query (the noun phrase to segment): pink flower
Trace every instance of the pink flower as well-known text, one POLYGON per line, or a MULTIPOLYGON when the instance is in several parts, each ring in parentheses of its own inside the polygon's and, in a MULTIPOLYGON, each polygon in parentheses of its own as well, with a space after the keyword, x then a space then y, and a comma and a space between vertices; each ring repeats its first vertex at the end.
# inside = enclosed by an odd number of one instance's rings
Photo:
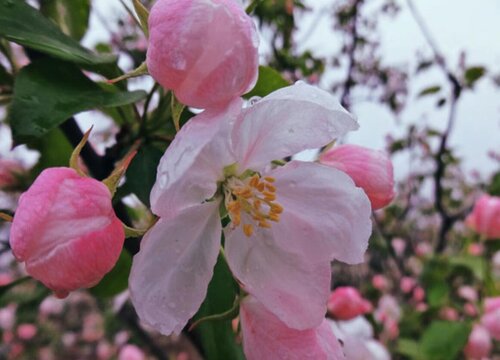
POLYGON ((458 288, 458 295, 462 298, 468 301, 472 302, 476 302, 478 299, 478 295, 477 291, 474 287, 465 285, 458 288))
POLYGON ((402 277, 400 283, 400 288, 402 292, 406 294, 407 293, 411 292, 416 285, 416 280, 413 278, 405 276, 406 277, 402 277))
POLYGON ((393 240, 392 238, 391 244, 393 248, 395 253, 397 256, 401 256, 403 255, 406 248, 406 242, 404 239, 400 238, 394 238, 393 240))
POLYGON ((389 204, 395 196, 394 189, 393 167, 390 159, 385 153, 354 145, 339 145, 323 153, 320 157, 319 161, 326 165, 334 167, 346 173, 353 179, 357 186, 363 188, 370 200, 374 210, 379 209, 389 204))
POLYGON ((492 349, 492 341, 487 329, 486 329, 480 325, 476 324, 473 329, 469 337, 468 342, 464 350, 465 355, 470 359, 481 360, 489 357, 490 353, 492 349))
POLYGON ((383 292, 389 289, 389 282, 385 276, 380 274, 377 274, 373 276, 372 281, 372 286, 376 289, 383 292))
POLYGON ((207 110, 194 118, 179 132, 160 162, 156 182, 151 194, 152 211, 161 218, 143 238, 140 251, 134 258, 129 282, 132 300, 141 319, 164 334, 179 333, 203 301, 220 248, 221 230, 221 204, 232 223, 225 228, 225 255, 233 274, 245 289, 289 327, 302 330, 319 326, 323 320, 330 288, 330 260, 335 259, 350 263, 362 262, 371 229, 369 201, 363 191, 356 187, 349 177, 337 169, 310 162, 292 161, 283 166, 273 167, 271 162, 310 148, 320 147, 357 126, 356 122, 328 93, 305 84, 297 84, 279 90, 242 111, 242 100, 236 99, 224 112, 207 110))
POLYGON ((120 254, 124 240, 124 231, 112 208, 110 191, 103 184, 93 179, 81 177, 71 168, 50 168, 43 171, 28 190, 21 196, 11 229, 10 242, 14 254, 19 261, 26 262, 26 269, 29 274, 43 283, 60 297, 66 297, 70 291, 83 287, 91 287, 98 283, 105 274, 112 269, 120 254))
POLYGON ((8 187, 14 185, 16 181, 16 174, 21 174, 24 170, 22 166, 18 162, 11 160, 4 159, 0 159, 0 189, 8 187))
POLYGON ((20 324, 17 329, 17 334, 20 339, 23 340, 27 341, 32 339, 37 333, 37 329, 35 325, 26 323, 24 324, 20 324))
POLYGON ((481 243, 473 243, 469 245, 467 250, 470 255, 477 256, 481 256, 484 252, 484 245, 481 243))
POLYGON ((145 360, 146 358, 145 354, 144 353, 140 348, 135 345, 127 344, 120 351, 118 356, 118 360, 145 360))
POLYGON ((420 286, 418 286, 414 288, 412 297, 415 302, 422 302, 425 298, 425 290, 420 286))
POLYGON ((440 311, 440 313, 439 313, 442 318, 449 321, 457 321, 459 317, 458 311, 451 307, 443 307, 440 311))
POLYGON ((241 6, 234 0, 158 0, 151 10, 149 20, 149 46, 147 54, 147 63, 149 72, 163 87, 173 90, 177 98, 184 104, 199 108, 207 108, 226 104, 248 91, 255 85, 258 71, 258 37, 254 23, 241 6))
POLYGON ((500 238, 500 197, 486 195, 482 195, 476 202, 473 210, 466 220, 466 224, 475 231, 484 237, 493 239, 500 238))
POLYGON ((358 290, 352 287, 337 287, 330 295, 327 305, 328 312, 336 319, 343 320, 349 320, 358 316, 372 311, 372 306, 370 302, 362 297, 358 290))
POLYGON ((254 298, 250 296, 241 303, 240 308, 241 327, 243 338, 243 347, 247 360, 272 360, 279 359, 300 360, 304 359, 333 360, 345 359, 341 346, 334 334, 327 320, 323 320, 319 326, 310 329, 300 330, 290 328, 254 298))
POLYGON ((485 298, 484 303, 484 308, 486 313, 492 312, 495 311, 500 310, 500 297, 488 297, 490 298, 485 298))

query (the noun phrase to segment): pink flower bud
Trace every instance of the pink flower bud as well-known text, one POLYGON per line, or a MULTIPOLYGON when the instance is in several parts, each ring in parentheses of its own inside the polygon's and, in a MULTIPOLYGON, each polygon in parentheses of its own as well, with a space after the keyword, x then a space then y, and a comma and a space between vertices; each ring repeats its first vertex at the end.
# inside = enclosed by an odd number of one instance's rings
POLYGON ((423 301, 425 298, 425 291, 422 287, 418 286, 413 290, 413 294, 412 297, 414 301, 418 303, 423 301))
POLYGON ((444 320, 453 321, 457 321, 459 317, 459 315, 457 311, 454 308, 450 307, 445 307, 441 309, 439 314, 444 320))
POLYGON ((376 275, 374 275, 372 279, 372 286, 376 289, 383 292, 389 289, 389 283, 386 277, 382 275, 378 274, 376 275))
POLYGON ((327 305, 328 312, 336 319, 341 320, 349 320, 361 315, 372 311, 372 306, 370 302, 362 297, 357 289, 350 287, 337 287, 330 295, 327 305))
POLYGON ((12 160, 0 159, 0 189, 15 185, 16 181, 16 174, 20 174, 24 171, 23 167, 18 163, 12 160))
POLYGON ((374 210, 379 209, 389 204, 395 196, 394 189, 393 167, 390 159, 385 153, 355 145, 340 145, 329 150, 321 155, 319 161, 326 165, 334 167, 348 174, 354 180, 355 184, 363 189, 370 200, 374 210))
POLYGON ((491 338, 488 332, 485 328, 480 325, 475 325, 469 337, 468 342, 464 350, 466 356, 471 359, 477 360, 481 360, 489 357, 492 347, 492 343, 491 338))
POLYGON ((406 248, 406 242, 404 239, 400 238, 393 238, 391 242, 392 248, 393 248, 395 253, 397 256, 401 256, 403 255, 406 248))
POLYGON ((199 108, 204 108, 227 104, 231 100, 245 93, 255 85, 258 69, 258 37, 254 23, 241 6, 234 0, 158 0, 151 10, 149 20, 149 46, 147 54, 147 63, 149 72, 163 87, 173 90, 177 98, 184 104, 199 108))
POLYGON ((481 318, 481 322, 483 326, 487 329, 492 337, 496 340, 500 340, 500 309, 498 309, 493 311, 485 313, 481 318))
POLYGON ((106 273, 112 269, 120 254, 124 240, 124 231, 121 223, 114 213, 111 202, 111 194, 105 185, 91 178, 81 177, 71 168, 51 168, 43 171, 28 190, 22 195, 11 227, 10 242, 14 254, 19 261, 25 262, 28 274, 39 280, 61 297, 67 296, 70 291, 83 287, 87 288, 96 285, 106 273))
POLYGON ((476 302, 478 299, 478 294, 476 289, 471 286, 460 286, 458 290, 458 295, 462 298, 468 301, 472 302, 476 302))
POLYGON ((468 316, 473 317, 477 316, 478 313, 476 308, 474 304, 470 303, 466 303, 464 306, 464 313, 468 316))
POLYGON ((415 252, 417 256, 423 257, 432 253, 432 249, 431 245, 425 242, 423 242, 416 245, 415 252))
POLYGON ((466 224, 475 231, 485 237, 495 239, 500 237, 500 197, 486 195, 482 195, 476 202, 473 210, 466 220, 466 224))
POLYGON ((473 243, 469 245, 467 250, 470 255, 477 256, 481 256, 484 252, 484 245, 480 243, 473 243))
POLYGON ((411 292, 416 285, 416 280, 410 277, 409 277, 406 276, 401 279, 400 284, 401 291, 404 293, 408 293, 411 292))
POLYGON ((144 353, 140 348, 135 345, 127 344, 120 351, 118 356, 118 360, 145 360, 146 358, 145 354, 144 353))
POLYGON ((20 339, 23 340, 27 341, 32 339, 37 333, 37 329, 35 325, 26 323, 27 324, 20 324, 17 329, 17 334, 20 339))

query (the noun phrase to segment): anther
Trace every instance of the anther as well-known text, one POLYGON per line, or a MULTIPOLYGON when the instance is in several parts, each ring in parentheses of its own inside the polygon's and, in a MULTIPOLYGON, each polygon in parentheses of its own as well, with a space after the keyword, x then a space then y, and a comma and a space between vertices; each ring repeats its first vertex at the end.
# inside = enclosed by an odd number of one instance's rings
POLYGON ((273 177, 268 177, 270 176, 266 177, 265 176, 264 180, 270 183, 274 183, 275 182, 275 178, 273 177))
POLYGON ((261 221, 260 221, 258 225, 260 226, 258 227, 265 228, 271 228, 271 224, 264 220, 263 220, 261 221))
POLYGON ((250 238, 253 233, 253 226, 250 224, 244 224, 243 227, 243 231, 246 236, 250 238))

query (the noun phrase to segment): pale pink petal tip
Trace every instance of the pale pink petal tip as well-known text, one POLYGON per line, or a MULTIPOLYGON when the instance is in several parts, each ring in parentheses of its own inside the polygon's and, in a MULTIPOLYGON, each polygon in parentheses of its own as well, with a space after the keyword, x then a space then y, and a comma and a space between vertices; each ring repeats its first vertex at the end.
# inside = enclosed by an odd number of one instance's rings
POLYGON ((307 359, 324 360, 338 360, 345 359, 341 346, 335 336, 329 323, 325 319, 319 326, 305 330, 298 330, 289 328, 254 298, 248 297, 241 303, 240 314, 244 352, 248 360, 274 360, 278 359, 299 360, 307 359))
POLYGON ((319 161, 326 165, 334 167, 348 174, 354 180, 355 184, 363 189, 369 198, 373 209, 376 210, 386 206, 392 201, 395 195, 394 188, 393 166, 391 160, 385 153, 355 145, 343 145, 332 148, 321 155, 319 161))
POLYGON ((10 243, 14 254, 19 261, 25 262, 28 273, 54 291, 58 297, 66 297, 69 292, 79 288, 87 288, 96 285, 106 273, 112 269, 119 257, 124 241, 124 230, 112 207, 110 191, 101 183, 91 178, 81 177, 71 168, 50 168, 43 171, 28 190, 21 197, 15 215, 10 234, 10 243))
POLYGON ((184 104, 199 108, 206 108, 224 105, 248 91, 255 85, 258 71, 258 37, 255 25, 239 4, 233 0, 158 0, 151 10, 149 21, 149 45, 147 55, 147 63, 149 72, 163 87, 173 90, 178 99, 184 104))

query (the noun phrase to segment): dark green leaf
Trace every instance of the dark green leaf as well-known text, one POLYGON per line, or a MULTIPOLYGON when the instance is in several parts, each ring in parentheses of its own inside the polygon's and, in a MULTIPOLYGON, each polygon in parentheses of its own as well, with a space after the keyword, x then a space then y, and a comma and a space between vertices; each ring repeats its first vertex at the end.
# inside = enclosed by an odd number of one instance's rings
POLYGON ((470 324, 457 322, 435 321, 427 328, 422 337, 420 343, 420 347, 424 354, 424 358, 428 360, 452 360, 457 359, 460 353, 466 345, 471 328, 470 324))
POLYGON ((254 96, 258 96, 263 97, 269 94, 274 91, 286 86, 290 85, 281 75, 280 73, 270 67, 260 66, 259 69, 259 75, 257 83, 253 89, 248 93, 243 96, 246 98, 250 98, 254 96))
POLYGON ((441 90, 441 86, 437 85, 433 86, 431 86, 424 89, 418 94, 418 97, 422 97, 428 95, 434 94, 439 92, 441 90))
POLYGON ((34 62, 20 71, 14 86, 14 97, 10 114, 11 124, 14 137, 17 142, 29 137, 40 137, 59 125, 71 116, 80 112, 97 108, 121 106, 133 103, 145 97, 145 91, 124 92, 114 92, 106 91, 90 80, 74 65, 50 59, 43 59, 34 62))
POLYGON ((141 147, 131 163, 127 171, 126 176, 127 181, 125 185, 127 191, 134 193, 148 208, 150 205, 149 198, 152 186, 156 180, 156 170, 161 157, 162 157, 163 153, 162 151, 151 145, 146 145, 141 147))
POLYGON ((46 135, 29 144, 30 148, 36 149, 40 152, 41 156, 36 166, 32 171, 32 176, 35 177, 43 170, 50 167, 66 167, 69 165, 69 161, 73 148, 71 144, 67 139, 60 129, 56 128, 47 133, 46 135))
POLYGON ((132 264, 132 258, 127 250, 123 250, 116 264, 112 270, 107 274, 104 277, 96 286, 90 289, 91 293, 99 297, 111 297, 116 295, 127 289, 128 285, 128 279, 130 271, 132 264))
POLYGON ((92 65, 109 64, 115 62, 115 56, 95 54, 80 45, 77 41, 66 35, 51 21, 43 16, 39 11, 29 5, 25 1, 17 0, 0 0, 0 35, 11 41, 27 47, 31 48, 58 58, 84 65, 92 65))
POLYGON ((79 41, 86 33, 88 25, 90 12, 90 0, 41 0, 40 9, 43 14, 53 20, 61 29, 66 34, 79 41))
POLYGON ((397 351, 398 353, 406 356, 414 360, 424 360, 422 356, 422 353, 417 342, 413 340, 402 338, 398 340, 397 345, 397 351))
POLYGON ((2 66, 4 65, 0 64, 0 88, 1 90, 3 86, 8 86, 10 87, 13 83, 13 78, 11 74, 7 72, 7 70, 2 66))
POLYGON ((500 172, 497 172, 493 177, 491 181, 491 183, 488 188, 488 193, 491 195, 496 196, 500 196, 500 172))
POLYGON ((476 67, 471 67, 466 70, 464 74, 464 78, 465 84, 466 86, 471 87, 486 73, 486 69, 484 67, 480 66, 474 66, 476 67))
MULTIPOLYGON (((232 329, 231 320, 204 322, 194 330, 203 347, 205 359, 210 360, 228 359, 241 360, 245 360, 241 347, 236 342, 236 337, 232 329)), ((214 275, 209 286, 207 296, 200 309, 194 319, 195 320, 211 315, 223 313, 232 307, 236 295, 237 287, 229 269, 223 259, 220 255, 214 271, 214 275)))

